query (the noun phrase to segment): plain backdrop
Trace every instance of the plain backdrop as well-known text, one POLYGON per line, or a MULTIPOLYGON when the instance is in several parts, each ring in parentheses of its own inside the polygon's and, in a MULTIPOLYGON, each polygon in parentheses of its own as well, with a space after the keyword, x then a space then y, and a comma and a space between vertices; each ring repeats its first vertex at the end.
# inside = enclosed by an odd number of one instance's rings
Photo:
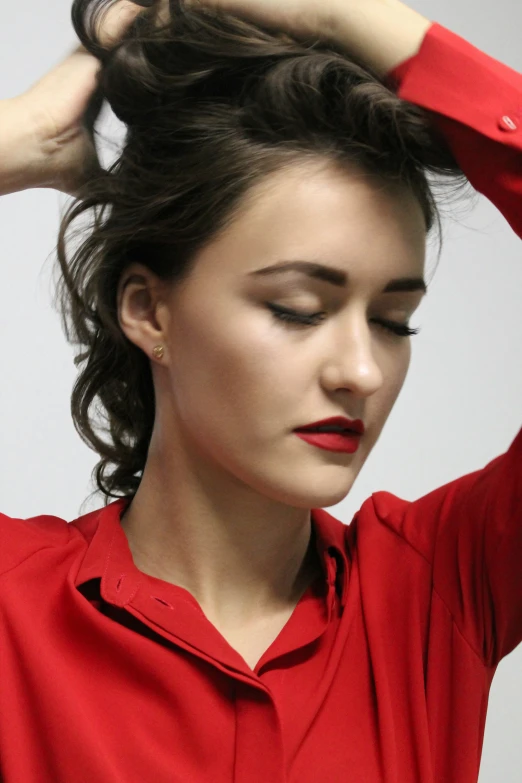
MULTIPOLYGON (((498 211, 483 196, 477 196, 475 209, 458 210, 445 222, 443 255, 426 299, 412 323, 423 328, 413 340, 413 359, 407 381, 379 441, 351 492, 343 502, 327 510, 347 524, 366 497, 376 490, 387 490, 411 500, 461 475, 476 470, 507 449, 522 423, 522 245, 498 211)), ((69 519, 103 504, 101 499, 82 506, 91 489, 90 474, 97 459, 75 432, 68 404, 75 373, 72 348, 67 345, 51 302, 54 253, 60 214, 68 198, 51 190, 38 189, 0 198, 1 256, 0 316, 1 360, 0 407, 1 434, 0 471, 0 511, 21 518, 48 512, 69 519)), ((70 22, 70 0, 22 0, 3 4, 0 38, 0 99, 21 93, 68 53, 77 41, 70 22)), ((479 783, 521 783, 522 767, 522 645, 501 662, 492 686, 479 783)), ((522 3, 512 0, 479 3, 475 0, 414 0, 412 6, 516 70, 522 72, 522 3)), ((119 131, 117 120, 106 110, 99 128, 105 136, 119 131)), ((111 160, 110 153, 103 148, 102 159, 111 160)))

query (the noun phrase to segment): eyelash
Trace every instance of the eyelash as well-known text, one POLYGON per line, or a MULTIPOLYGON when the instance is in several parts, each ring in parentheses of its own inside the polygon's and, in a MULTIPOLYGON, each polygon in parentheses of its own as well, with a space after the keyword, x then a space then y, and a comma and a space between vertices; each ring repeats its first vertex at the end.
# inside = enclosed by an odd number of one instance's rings
MULTIPOLYGON (((312 326, 318 325, 325 313, 321 312, 313 314, 300 314, 295 311, 286 309, 273 304, 268 304, 267 306, 277 320, 285 322, 295 323, 312 326)), ((419 333, 420 328, 412 328, 408 325, 398 323, 384 319, 372 319, 379 325, 387 331, 392 333, 396 336, 403 337, 413 336, 419 333)))

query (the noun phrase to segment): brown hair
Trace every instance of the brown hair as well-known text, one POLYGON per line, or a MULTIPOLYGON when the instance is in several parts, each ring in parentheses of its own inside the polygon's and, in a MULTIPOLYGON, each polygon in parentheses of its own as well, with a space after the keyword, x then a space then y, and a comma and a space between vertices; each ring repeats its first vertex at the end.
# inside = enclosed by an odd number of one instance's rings
POLYGON ((468 183, 441 136, 436 133, 425 111, 400 99, 369 68, 329 42, 298 41, 283 33, 269 32, 236 17, 200 7, 187 8, 182 0, 170 0, 171 20, 160 26, 156 21, 158 2, 139 14, 120 43, 108 52, 96 40, 97 21, 113 0, 73 0, 72 24, 83 45, 103 62, 88 118, 91 132, 104 99, 127 128, 123 148, 104 176, 88 181, 62 217, 57 246, 60 277, 56 297, 68 341, 79 347, 75 362, 80 369, 72 394, 71 407, 74 424, 82 439, 100 456, 92 477, 105 499, 133 496, 141 482, 155 417, 155 399, 149 358, 123 334, 118 321, 116 294, 121 273, 133 260, 145 264, 161 278, 175 282, 190 274, 193 257, 232 221, 249 189, 271 173, 291 163, 321 157, 341 165, 356 164, 367 172, 409 186, 422 206, 428 234, 441 220, 429 175, 438 175, 443 190, 459 191, 468 183), (77 218, 90 210, 93 221, 69 259, 66 247, 66 233, 77 218))

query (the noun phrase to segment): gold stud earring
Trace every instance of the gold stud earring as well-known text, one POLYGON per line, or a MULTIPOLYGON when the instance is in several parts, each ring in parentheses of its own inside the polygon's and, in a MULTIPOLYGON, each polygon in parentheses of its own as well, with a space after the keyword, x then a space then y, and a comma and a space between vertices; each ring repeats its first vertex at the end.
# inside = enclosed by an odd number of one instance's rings
POLYGON ((164 354, 164 348, 162 345, 158 345, 153 348, 152 352, 155 358, 159 359, 163 358, 164 354))

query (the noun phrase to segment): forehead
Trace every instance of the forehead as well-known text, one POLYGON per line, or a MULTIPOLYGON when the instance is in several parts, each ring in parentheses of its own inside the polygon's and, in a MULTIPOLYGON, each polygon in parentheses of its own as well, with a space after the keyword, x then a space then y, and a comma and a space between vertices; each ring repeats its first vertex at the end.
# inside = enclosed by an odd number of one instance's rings
POLYGON ((221 275, 249 274, 265 262, 274 262, 281 258, 312 259, 344 269, 352 280, 378 285, 390 277, 423 275, 426 252, 426 226, 421 206, 411 191, 404 184, 386 183, 357 169, 347 170, 323 162, 312 164, 295 164, 270 175, 251 189, 244 199, 233 220, 212 246, 214 272, 219 267, 221 275))

